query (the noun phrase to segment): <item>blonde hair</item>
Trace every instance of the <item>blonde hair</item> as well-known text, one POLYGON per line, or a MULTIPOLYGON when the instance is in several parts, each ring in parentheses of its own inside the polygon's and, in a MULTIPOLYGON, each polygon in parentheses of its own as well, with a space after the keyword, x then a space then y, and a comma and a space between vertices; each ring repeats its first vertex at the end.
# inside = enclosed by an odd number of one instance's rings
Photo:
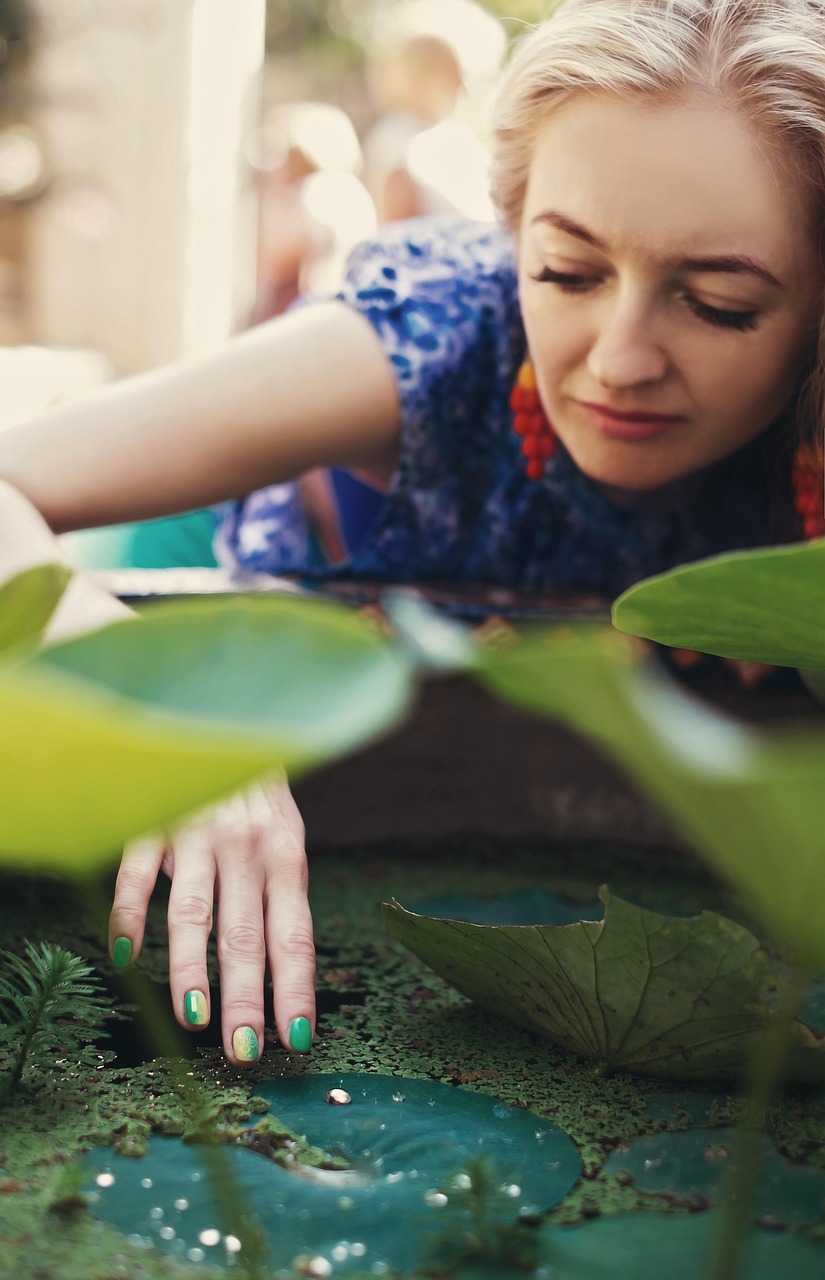
MULTIPOLYGON (((778 160, 803 180, 811 196, 819 235, 820 255, 825 261, 825 0, 565 0, 550 17, 519 41, 500 86, 493 120, 495 141, 491 180, 493 201, 501 218, 517 232, 523 205, 536 135, 550 111, 577 92, 605 92, 620 96, 665 97, 689 91, 708 92, 737 108, 776 151, 778 160)), ((825 425, 825 296, 818 345, 804 372, 797 413, 797 432, 822 454, 822 430, 825 425)))

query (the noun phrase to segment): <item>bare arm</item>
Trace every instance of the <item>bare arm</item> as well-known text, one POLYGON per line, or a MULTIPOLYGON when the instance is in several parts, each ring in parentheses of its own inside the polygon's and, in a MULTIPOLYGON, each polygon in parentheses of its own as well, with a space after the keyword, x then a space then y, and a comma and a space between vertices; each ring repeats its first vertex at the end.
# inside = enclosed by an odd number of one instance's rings
POLYGON ((266 484, 280 482, 318 465, 351 465, 389 476, 396 461, 400 411, 390 365, 368 321, 341 302, 331 302, 307 307, 236 337, 217 353, 196 362, 180 363, 125 381, 68 408, 0 434, 0 476, 20 488, 56 531, 160 516, 240 496, 266 484))

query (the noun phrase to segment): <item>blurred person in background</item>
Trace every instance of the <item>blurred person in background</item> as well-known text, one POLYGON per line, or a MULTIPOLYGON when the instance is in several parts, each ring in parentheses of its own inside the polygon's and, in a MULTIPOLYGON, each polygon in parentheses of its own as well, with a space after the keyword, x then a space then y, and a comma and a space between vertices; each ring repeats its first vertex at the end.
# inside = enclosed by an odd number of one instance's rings
POLYGON ((367 79, 378 118, 364 139, 366 182, 374 197, 380 221, 387 222, 427 214, 459 213, 468 217, 489 219, 495 216, 489 193, 489 149, 486 135, 488 102, 506 45, 503 29, 494 17, 471 0, 408 0, 387 12, 374 33, 369 49, 367 79))

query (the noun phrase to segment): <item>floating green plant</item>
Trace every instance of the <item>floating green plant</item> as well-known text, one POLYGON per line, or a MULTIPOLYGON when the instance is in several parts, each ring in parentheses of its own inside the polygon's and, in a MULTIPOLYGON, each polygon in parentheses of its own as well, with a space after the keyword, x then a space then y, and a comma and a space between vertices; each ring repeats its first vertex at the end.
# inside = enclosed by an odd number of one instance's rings
MULTIPOLYGON (((712 911, 685 920, 650 911, 621 900, 603 887, 599 895, 604 907, 603 919, 569 922, 569 910, 562 914, 563 923, 504 925, 430 917, 404 910, 399 903, 384 904, 386 930, 464 994, 498 1015, 543 1033, 555 1044, 599 1063, 606 1069, 624 1069, 646 1077, 713 1078, 739 1074, 771 1014, 778 983, 776 967, 750 930, 712 911)), ((817 1031, 796 1020, 788 1070, 802 1080, 825 1080, 825 1041, 817 1031)))
MULTIPOLYGON (((252 1128, 243 1140, 243 1149, 229 1148, 230 1167, 248 1208, 266 1232, 269 1264, 279 1269, 316 1259, 316 1275, 384 1275, 421 1266, 445 1248, 444 1232, 463 1239, 457 1257, 519 1255, 528 1243, 529 1228, 517 1224, 562 1200, 579 1176, 582 1164, 573 1141, 545 1118, 484 1095, 425 1080, 367 1074, 315 1075, 258 1083, 254 1094, 266 1098, 279 1121, 334 1157, 326 1166, 304 1164, 281 1147, 276 1160, 266 1158, 252 1128)), ((202 1149, 178 1140, 154 1138, 143 1160, 123 1160, 110 1151, 87 1156, 93 1213, 146 1246, 194 1262, 230 1262, 237 1244, 222 1219, 221 1188, 205 1178, 202 1149)))

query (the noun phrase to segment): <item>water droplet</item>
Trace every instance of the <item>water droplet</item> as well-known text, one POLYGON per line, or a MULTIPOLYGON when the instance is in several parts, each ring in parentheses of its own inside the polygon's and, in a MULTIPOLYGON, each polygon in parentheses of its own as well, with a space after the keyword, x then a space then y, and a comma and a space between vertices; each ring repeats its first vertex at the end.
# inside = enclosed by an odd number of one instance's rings
POLYGON ((495 1118, 503 1120, 511 1118, 514 1109, 504 1103, 499 1102, 493 1108, 493 1114, 495 1118))
POLYGON ((224 1239, 224 1246, 228 1254, 235 1254, 241 1251, 242 1245, 240 1240, 236 1237, 232 1235, 227 1235, 224 1239))
POLYGON ((200 1262, 204 1260, 205 1254, 201 1248, 197 1247, 193 1247, 188 1250, 186 1256, 189 1261, 196 1262, 200 1262))
POLYGON ((188 1199, 184 1198, 179 1198, 174 1201, 174 1208, 179 1211, 186 1211, 189 1207, 189 1203, 188 1199))
POLYGON ((367 1248, 366 1244, 360 1242, 356 1242, 350 1245, 350 1252, 355 1257, 364 1257, 367 1252, 367 1248))
POLYGON ((522 1189, 518 1184, 512 1183, 510 1184, 503 1184, 501 1189, 504 1194, 512 1198, 518 1198, 522 1193, 522 1189))
POLYGON ((432 1207, 441 1208, 447 1205, 448 1201, 448 1197, 442 1192, 435 1190, 428 1190, 424 1195, 424 1201, 432 1207))
POLYGON ((658 1157, 653 1157, 651 1158, 645 1158, 643 1166, 645 1170, 649 1170, 658 1169, 662 1163, 662 1159, 658 1157))
POLYGON ((386 1182, 389 1184, 393 1184, 402 1181, 405 1175, 403 1171, 396 1171, 389 1173, 386 1177, 386 1182))
POLYGON ((173 1226, 165 1226, 160 1229, 159 1234, 160 1238, 166 1240, 173 1240, 177 1234, 173 1226))
POLYGON ((115 1175, 109 1172, 102 1172, 96 1178, 96 1184, 101 1187, 111 1187, 116 1182, 115 1175))
POLYGON ((371 1275, 382 1277, 388 1275, 390 1271, 389 1265, 385 1262, 381 1261, 376 1261, 372 1266, 370 1270, 371 1275))
POLYGON ((338 1244, 331 1251, 332 1260, 338 1262, 345 1261, 348 1255, 348 1247, 344 1244, 338 1244))
POLYGON ((140 1182, 140 1186, 145 1189, 150 1189, 153 1185, 153 1180, 149 1177, 144 1177, 140 1182))
POLYGON ((392 1098, 393 1102, 400 1103, 405 1101, 406 1096, 403 1092, 399 1091, 393 1091, 392 1098))
POLYGON ((457 1173, 452 1180, 455 1188, 459 1190, 469 1190, 472 1186, 472 1179, 468 1173, 457 1173))
POLYGON ((714 1162, 722 1161, 728 1158, 728 1151, 722 1144, 705 1148, 704 1155, 707 1160, 714 1162))
POLYGON ((351 1103, 351 1096, 346 1090, 339 1088, 335 1088, 328 1091, 325 1095, 325 1100, 328 1104, 335 1105, 346 1105, 351 1103))
POLYGON ((208 1228, 201 1232, 198 1237, 201 1244, 210 1247, 215 1246, 220 1243, 221 1237, 220 1231, 214 1228, 208 1228))
POLYGON ((329 1260, 319 1255, 313 1256, 304 1254, 295 1258, 292 1263, 292 1268, 298 1275, 308 1277, 329 1277, 332 1273, 332 1266, 329 1260))
POLYGON ((427 1106, 431 1107, 435 1107, 436 1103, 435 1099, 431 1098, 427 1098, 427 1106))
POLYGON ((158 1220, 164 1218, 164 1209, 160 1206, 154 1206, 150 1211, 149 1216, 153 1219, 158 1220))
POLYGON ((348 1210, 354 1208, 355 1202, 350 1196, 342 1196, 338 1198, 337 1203, 338 1207, 343 1210, 348 1210))

